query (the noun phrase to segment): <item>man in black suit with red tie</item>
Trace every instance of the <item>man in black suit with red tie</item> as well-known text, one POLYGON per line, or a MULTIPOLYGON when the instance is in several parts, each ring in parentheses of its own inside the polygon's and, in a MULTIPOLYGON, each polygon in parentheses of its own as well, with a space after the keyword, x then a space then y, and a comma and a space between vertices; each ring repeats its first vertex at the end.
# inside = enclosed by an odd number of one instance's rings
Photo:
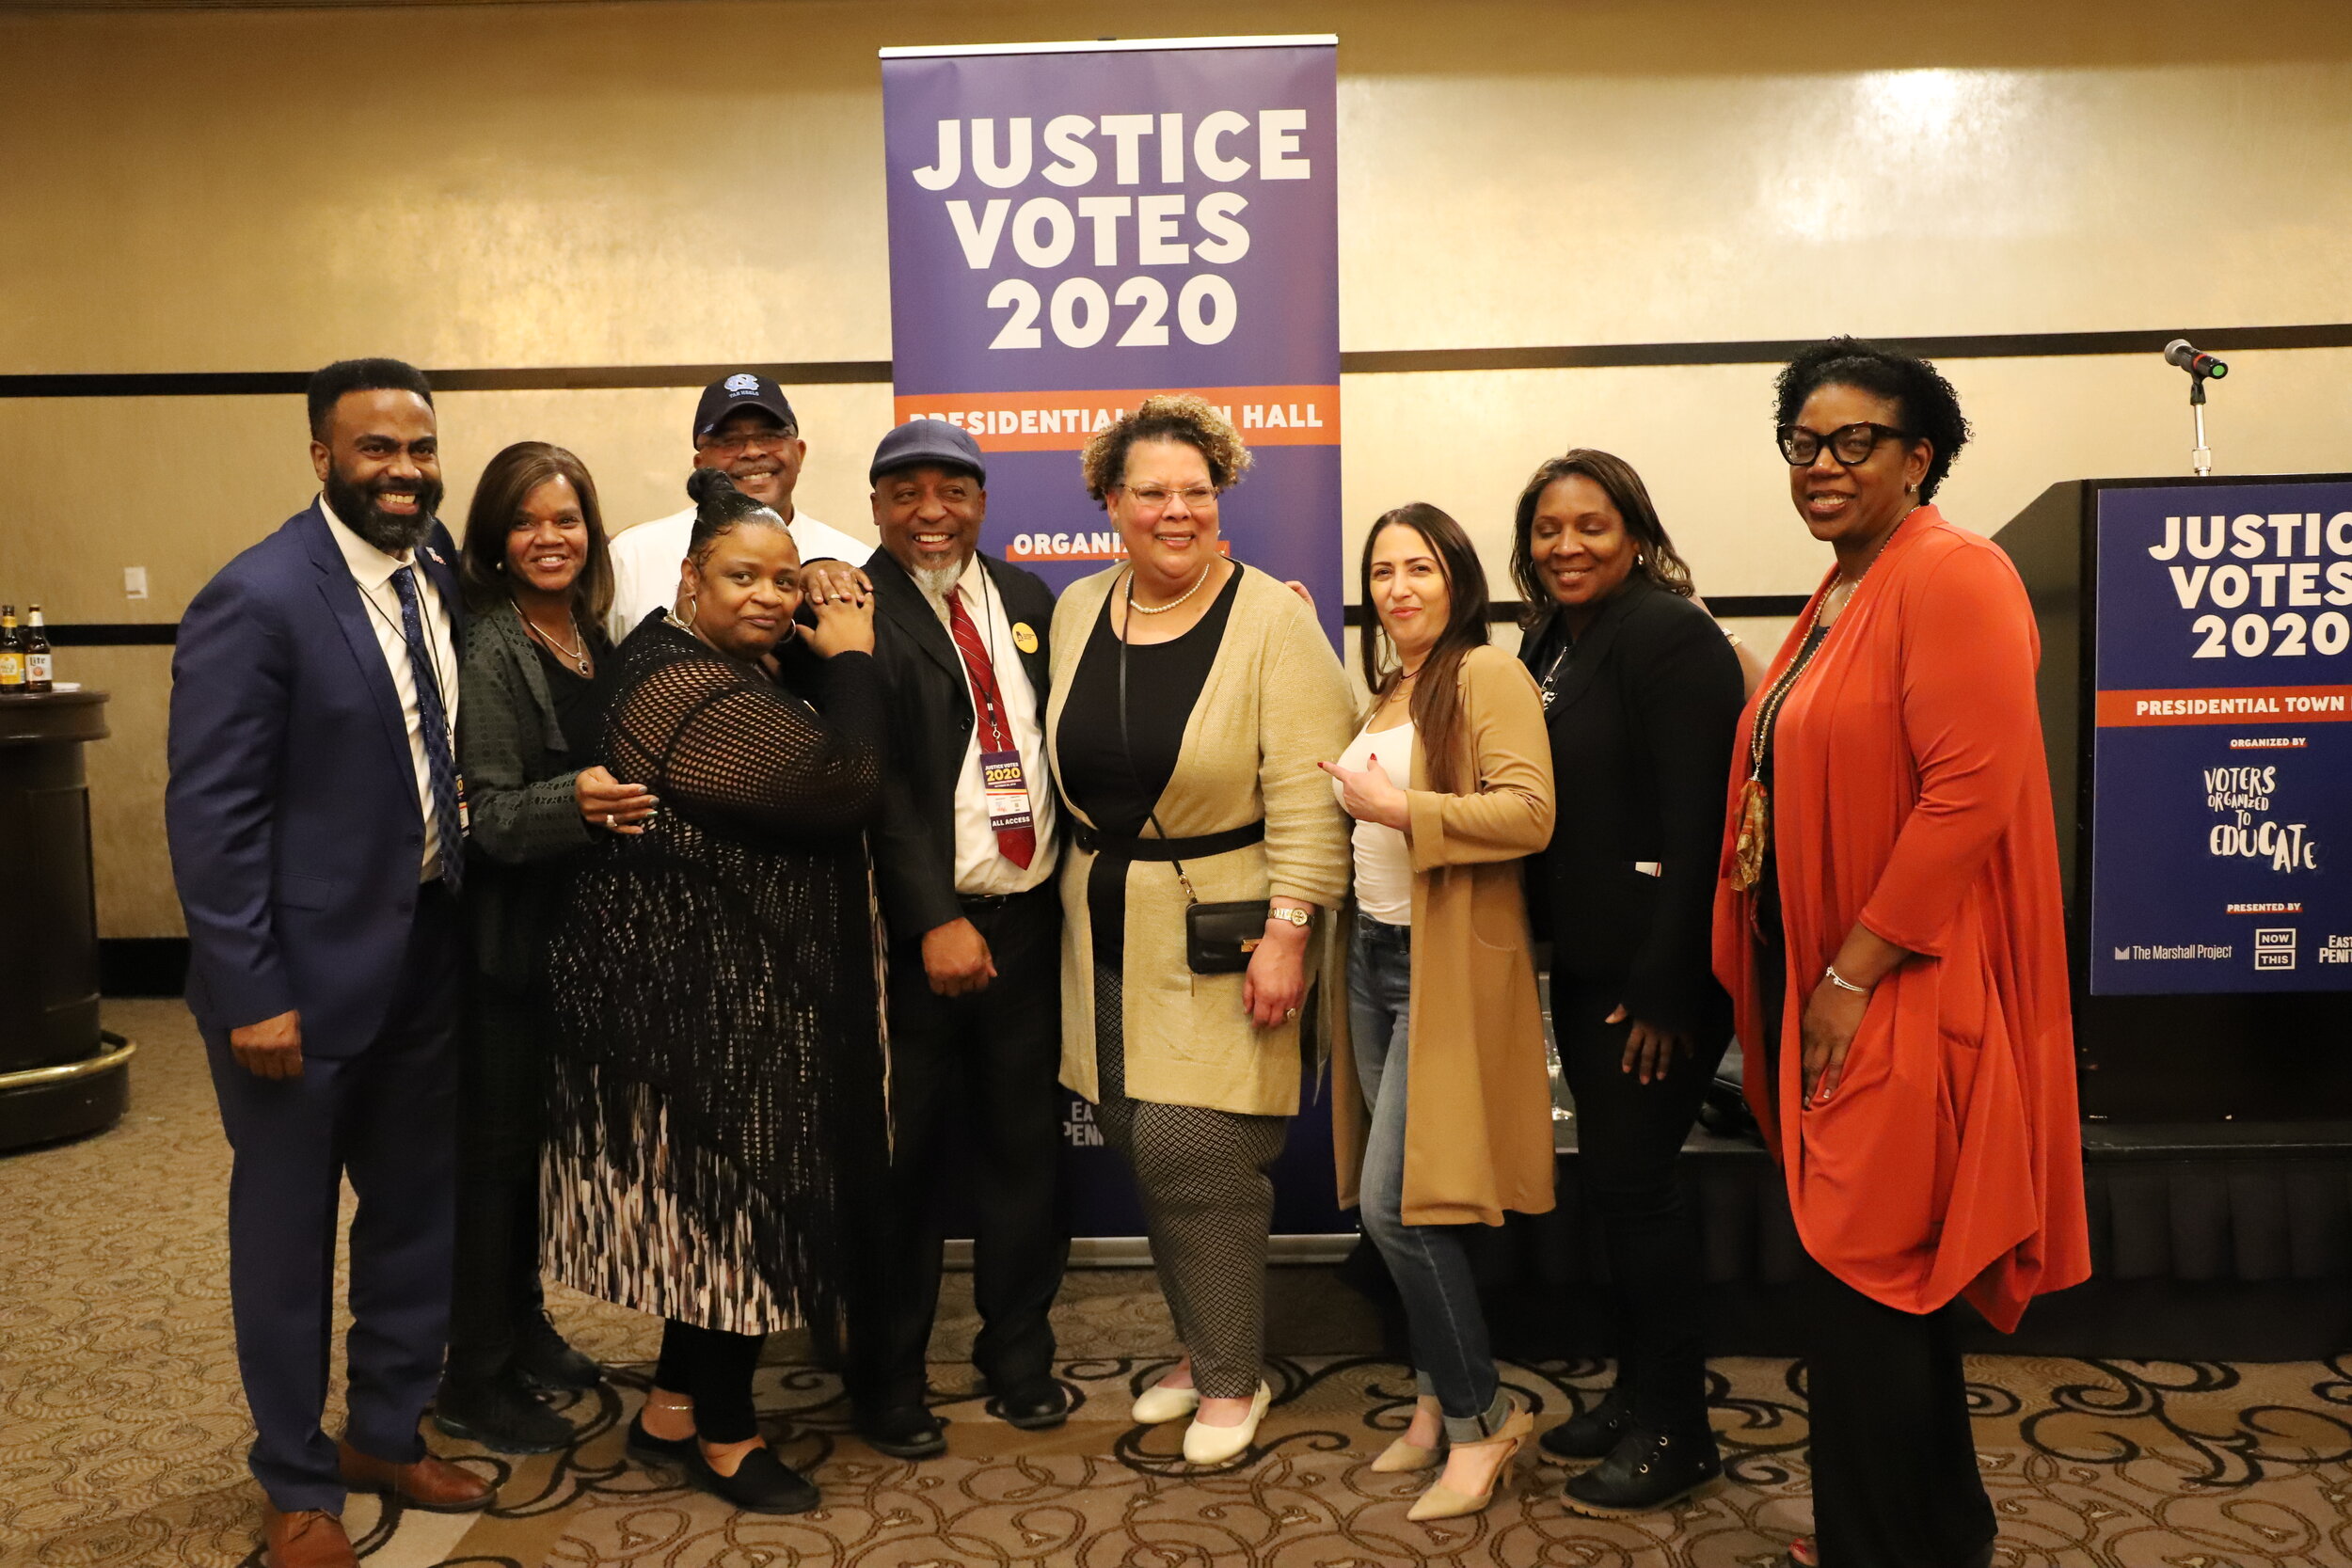
MULTIPOLYGON (((894 1148, 868 1299, 850 1322, 850 1383, 859 1433, 874 1448, 901 1458, 925 1458, 946 1450, 941 1423, 926 1406, 925 1354, 936 1307, 944 1246, 940 1200, 953 1130, 960 1122, 975 1165, 967 1185, 975 1216, 975 1291, 983 1324, 973 1350, 997 1418, 1027 1430, 1057 1425, 1068 1416, 1067 1395, 1053 1374, 1055 1341, 1048 1316, 1067 1259, 1068 1239, 1058 1202, 1060 1023, 1057 818, 1043 737, 1052 594, 1036 576, 977 552, 986 502, 984 456, 967 432, 926 419, 897 426, 882 441, 869 470, 881 550, 866 563, 878 610, 876 650, 892 703, 883 816, 874 836, 877 875, 892 941, 888 1005, 894 1148)), ((812 592, 827 592, 828 576, 811 573, 812 592)))

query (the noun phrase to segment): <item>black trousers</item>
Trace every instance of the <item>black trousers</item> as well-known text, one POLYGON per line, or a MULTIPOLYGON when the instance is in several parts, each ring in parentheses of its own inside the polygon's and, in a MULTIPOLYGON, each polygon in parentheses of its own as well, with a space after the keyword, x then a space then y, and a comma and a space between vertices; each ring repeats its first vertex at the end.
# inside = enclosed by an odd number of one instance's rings
POLYGON ((1070 1239, 1058 1190, 1062 1098, 1057 1083, 1060 1049, 1059 903, 1051 881, 1002 900, 965 900, 965 913, 989 944, 997 976, 978 994, 943 998, 930 990, 917 942, 901 942, 892 955, 889 987, 893 1149, 865 1302, 850 1325, 853 1396, 863 1408, 881 1410, 924 1403, 926 1353, 936 1310, 944 1246, 942 1194, 951 1179, 968 1194, 976 1215, 974 1290, 982 1323, 973 1361, 999 1394, 1051 1376, 1056 1345, 1049 1315, 1066 1263, 1070 1239), (958 1125, 976 1164, 969 1171, 947 1168, 958 1125))
POLYGON ((758 1435, 752 1385, 766 1337, 702 1327, 674 1320, 666 1320, 652 1386, 662 1391, 686 1395, 693 1401, 693 1421, 697 1437, 715 1446, 741 1442, 758 1435))
POLYGON ((1806 1257, 1800 1285, 1806 1321, 1811 1473, 1818 1544, 1823 1568, 1962 1568, 1979 1560, 1996 1533, 1995 1518, 1978 1466, 1958 1338, 1957 1304, 1923 1316, 1883 1305, 1840 1281, 1806 1257))
POLYGON ((229 1196, 230 1296, 240 1370, 257 1432, 249 1465, 272 1503, 282 1511, 341 1510, 345 1499, 334 1446, 320 1428, 328 1382, 341 1185, 347 1176, 358 1198, 349 1238, 348 1440, 366 1454, 409 1464, 425 1453, 418 1423, 441 1374, 450 1304, 462 930, 455 901, 437 881, 421 889, 393 1003, 378 1036, 350 1056, 305 1055, 300 1077, 265 1081, 235 1063, 226 1036, 205 1031, 208 1060, 233 1160, 229 1196))
POLYGON ((458 1127, 459 1183, 449 1369, 451 1378, 469 1381, 499 1377, 511 1367, 517 1335, 545 1307, 540 1269, 538 1157, 545 1126, 549 1070, 549 1021, 543 1000, 476 974, 468 980, 458 1127))
POLYGON ((1693 1055, 1677 1057, 1665 1076, 1646 1084, 1620 1069, 1630 1022, 1604 1022, 1620 1002, 1615 987, 1585 984, 1554 972, 1551 995, 1552 1022, 1565 1077, 1576 1103, 1579 1151, 1577 1164, 1584 1197, 1600 1219, 1620 1318, 1618 1389, 1637 1422, 1652 1430, 1689 1433, 1707 1430, 1700 1243, 1696 1216, 1677 1179, 1677 1159, 1730 1037, 1724 1009, 1697 1033, 1693 1055))

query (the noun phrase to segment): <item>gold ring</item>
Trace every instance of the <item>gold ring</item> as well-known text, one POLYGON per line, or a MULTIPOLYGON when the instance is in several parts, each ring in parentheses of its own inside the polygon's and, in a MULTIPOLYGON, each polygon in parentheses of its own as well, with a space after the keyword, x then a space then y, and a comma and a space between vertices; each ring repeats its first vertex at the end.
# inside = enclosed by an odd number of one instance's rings
POLYGON ((1290 1022, 1296 1018, 1298 1009, 1295 1006, 1287 1009, 1284 1014, 1284 1022, 1290 1022))

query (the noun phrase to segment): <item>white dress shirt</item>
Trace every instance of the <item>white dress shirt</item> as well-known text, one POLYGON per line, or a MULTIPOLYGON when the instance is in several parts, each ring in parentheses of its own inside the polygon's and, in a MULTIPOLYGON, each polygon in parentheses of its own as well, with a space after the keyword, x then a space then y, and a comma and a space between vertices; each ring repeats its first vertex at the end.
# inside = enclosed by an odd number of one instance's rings
POLYGON ((422 621, 449 728, 448 736, 425 736, 413 667, 403 626, 402 606, 391 578, 404 566, 413 566, 413 551, 391 557, 363 539, 339 518, 322 494, 317 502, 361 595, 402 707, 423 825, 423 849, 419 880, 430 880, 440 874, 440 833, 431 788, 427 744, 451 746, 454 771, 453 736, 459 697, 458 666, 450 611, 421 566, 413 571, 422 621))
MULTIPOLYGON (((628 528, 611 538, 609 548, 614 581, 613 602, 607 617, 607 633, 616 645, 651 611, 674 607, 678 594, 680 564, 687 552, 695 512, 691 506, 682 512, 628 528)), ((787 525, 803 562, 829 557, 861 567, 872 553, 873 547, 797 510, 787 525)))
MULTIPOLYGON (((975 700, 975 721, 954 795, 956 892, 966 896, 993 896, 1023 892, 1040 885, 1051 875, 1057 861, 1055 810, 1037 696, 1013 638, 1012 620, 976 552, 952 592, 963 595, 964 608, 988 650, 1012 745, 1019 753, 1028 792, 1037 847, 1029 866, 1022 867, 1003 854, 990 818, 980 765, 986 720, 975 700)), ((946 602, 926 591, 926 598, 946 628, 952 625, 946 602)), ((958 650, 957 669, 970 689, 969 673, 958 650)))

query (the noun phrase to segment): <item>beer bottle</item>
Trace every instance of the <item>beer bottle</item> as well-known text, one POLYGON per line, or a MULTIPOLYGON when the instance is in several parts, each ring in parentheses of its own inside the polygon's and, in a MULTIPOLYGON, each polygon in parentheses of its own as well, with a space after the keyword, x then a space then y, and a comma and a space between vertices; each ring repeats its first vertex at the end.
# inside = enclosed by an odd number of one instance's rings
POLYGON ((45 634, 43 613, 39 604, 29 606, 28 621, 24 644, 25 689, 28 694, 47 693, 54 689, 54 659, 50 642, 45 634))
POLYGON ((23 641, 18 630, 13 605, 0 605, 0 695, 24 694, 25 678, 23 641))

